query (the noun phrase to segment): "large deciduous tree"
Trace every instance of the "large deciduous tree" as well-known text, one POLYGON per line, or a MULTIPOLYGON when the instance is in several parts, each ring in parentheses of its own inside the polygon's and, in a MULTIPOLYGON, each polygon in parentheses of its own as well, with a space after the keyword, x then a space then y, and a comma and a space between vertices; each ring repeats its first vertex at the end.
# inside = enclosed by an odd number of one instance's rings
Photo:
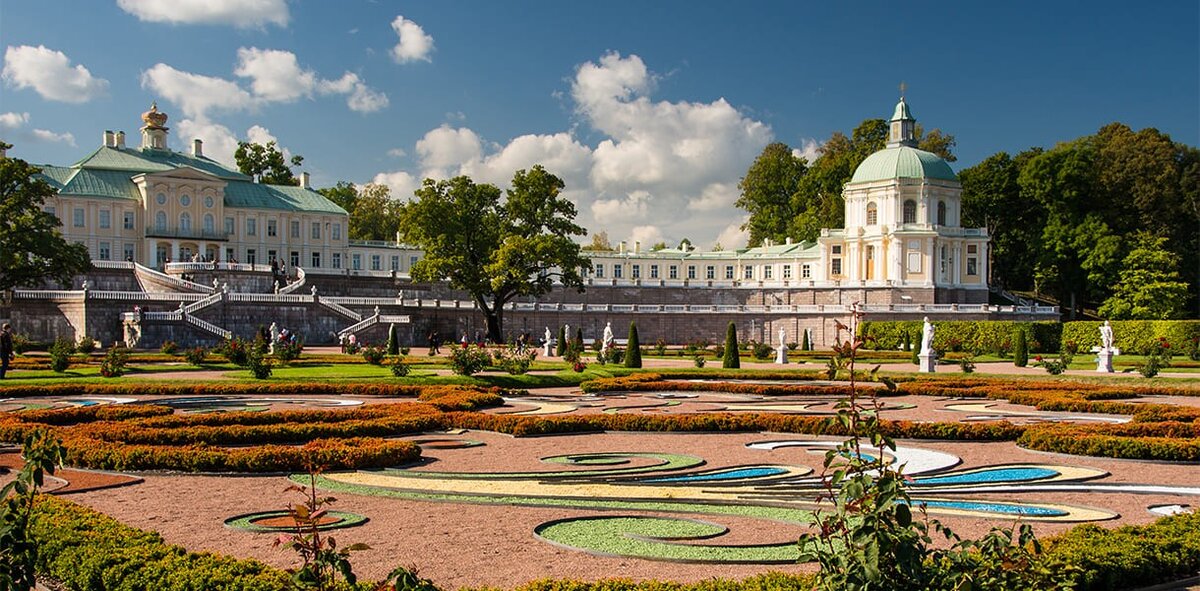
POLYGON ((749 246, 758 246, 768 239, 781 241, 786 236, 793 218, 797 215, 793 198, 808 167, 804 159, 796 156, 787 144, 777 142, 768 145, 756 159, 739 183, 741 195, 735 204, 751 214, 741 229, 749 231, 749 246))
POLYGON ((564 287, 583 288, 581 270, 592 267, 573 237, 586 235, 586 230, 575 223, 576 207, 560 195, 564 187, 563 181, 540 166, 517 171, 504 200, 500 189, 490 184, 477 184, 465 175, 439 182, 428 178, 415 194, 416 200, 400 206, 400 235, 403 241, 424 250, 424 256, 411 269, 412 278, 418 281, 448 281, 451 287, 465 291, 472 297, 486 318, 489 339, 499 342, 503 334, 503 306, 516 296, 538 296, 551 292, 557 279, 564 287))
POLYGON ((299 185, 299 181, 294 174, 290 167, 300 167, 303 161, 303 156, 294 155, 288 160, 278 148, 275 141, 271 141, 264 145, 250 142, 239 142, 234 157, 240 172, 253 177, 256 181, 267 184, 282 185, 299 185))
POLYGON ((369 184, 359 188, 350 210, 349 231, 349 238, 356 240, 370 240, 387 241, 396 239, 396 234, 400 227, 401 203, 392 198, 389 187, 381 184, 369 184))
MULTIPOLYGON (((85 245, 68 243, 58 230, 61 221, 54 215, 43 210, 44 202, 56 194, 52 186, 36 177, 39 169, 23 160, 9 157, 0 157, 0 291, 20 286, 34 286, 45 280, 67 283, 75 275, 91 270, 90 255, 85 245)), ((0 151, 10 149, 11 145, 0 142, 0 151)))
POLYGON ((1137 319, 1166 320, 1180 317, 1187 300, 1187 284, 1180 280, 1178 268, 1180 258, 1166 248, 1167 239, 1147 232, 1139 232, 1134 238, 1134 247, 1122 262, 1119 279, 1113 289, 1113 295, 1106 300, 1099 310, 1101 316, 1114 319, 1137 319))
POLYGON ((336 204, 350 214, 353 214, 359 190, 354 183, 343 181, 339 181, 335 186, 318 189, 317 192, 321 194, 336 204))

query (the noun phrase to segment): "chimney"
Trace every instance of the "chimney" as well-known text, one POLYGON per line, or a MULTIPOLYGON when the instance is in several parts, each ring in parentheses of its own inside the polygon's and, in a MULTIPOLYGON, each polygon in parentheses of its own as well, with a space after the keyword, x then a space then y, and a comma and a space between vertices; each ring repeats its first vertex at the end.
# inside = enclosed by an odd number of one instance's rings
POLYGON ((641 245, 640 241, 635 241, 634 244, 634 252, 636 253, 640 253, 640 245, 641 245))
POLYGON ((203 143, 201 139, 195 138, 192 143, 192 156, 198 158, 203 156, 203 151, 202 147, 203 143))
POLYGON ((310 174, 307 172, 301 172, 299 182, 301 188, 307 189, 311 188, 310 185, 310 174))
POLYGON ((785 240, 785 244, 788 245, 792 245, 793 243, 792 239, 789 235, 785 240))
POLYGON ((624 254, 626 250, 626 243, 625 241, 621 241, 619 245, 619 252, 620 254, 624 254))
POLYGON ((114 133, 110 130, 105 130, 103 134, 103 147, 115 147, 115 138, 114 133))
POLYGON ((117 131, 115 135, 114 142, 114 147, 121 149, 125 148, 125 131, 117 131))

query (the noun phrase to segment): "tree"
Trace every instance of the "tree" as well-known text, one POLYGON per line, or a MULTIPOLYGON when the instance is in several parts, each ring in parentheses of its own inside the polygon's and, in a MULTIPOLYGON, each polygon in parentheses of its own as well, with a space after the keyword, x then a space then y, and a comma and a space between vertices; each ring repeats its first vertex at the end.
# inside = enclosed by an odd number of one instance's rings
POLYGON ((318 189, 317 192, 329 199, 343 209, 349 214, 353 215, 355 210, 355 205, 359 191, 355 184, 344 181, 339 181, 335 186, 318 189))
POLYGON ((1099 310, 1100 315, 1112 319, 1164 320, 1179 318, 1187 302, 1187 284, 1181 280, 1178 269, 1180 257, 1166 248, 1167 240, 1147 232, 1139 232, 1134 238, 1135 246, 1122 261, 1119 281, 1113 288, 1113 295, 1106 300, 1099 310))
POLYGON ((399 355, 399 347, 396 324, 392 323, 389 327, 387 345, 387 354, 393 356, 399 355))
MULTIPOLYGON (((34 286, 45 280, 67 283, 73 276, 91 270, 90 255, 85 245, 68 243, 57 229, 62 224, 56 216, 43 210, 44 202, 55 195, 55 188, 35 176, 41 170, 20 159, 0 156, 0 291, 20 286, 34 286)), ((11 145, 0 142, 0 149, 7 150, 11 145)))
POLYGON ((466 175, 439 182, 428 178, 415 194, 416 200, 399 206, 400 235, 403 241, 423 250, 425 254, 411 269, 415 281, 448 281, 451 288, 465 290, 473 299, 486 319, 489 338, 499 343, 503 334, 503 306, 515 296, 540 296, 550 292, 557 281, 565 288, 583 289, 582 270, 591 270, 591 263, 573 237, 586 235, 586 230, 575 223, 576 207, 560 195, 565 183, 538 164, 528 171, 520 170, 515 173, 506 200, 501 200, 501 190, 491 184, 476 184, 466 175))
POLYGON ((1027 289, 1032 287, 1038 252, 1035 246, 1040 239, 1045 217, 1042 204, 1035 200, 1024 198, 1018 180, 1022 168, 1030 159, 1042 152, 1039 147, 1011 157, 1006 152, 998 152, 974 166, 960 171, 958 175, 962 185, 962 225, 966 227, 984 227, 989 235, 989 284, 1002 286, 1011 289, 1027 289))
POLYGON ((659 251, 667 248, 667 245, 665 241, 659 241, 650 247, 649 251, 654 252, 659 251))
POLYGON ((1025 367, 1028 363, 1028 346, 1026 333, 1024 327, 1019 326, 1015 328, 1013 336, 1014 343, 1013 346, 1013 353, 1014 365, 1017 367, 1025 367))
POLYGON ((724 348, 722 367, 726 369, 733 369, 740 368, 740 358, 735 323, 731 321, 728 325, 724 348))
POLYGON ((582 250, 591 251, 611 251, 613 249, 606 231, 602 231, 592 235, 592 240, 589 245, 582 247, 582 250))
POLYGON ((364 240, 388 241, 396 239, 396 234, 400 226, 400 219, 402 204, 392 198, 388 186, 381 184, 369 184, 360 188, 355 198, 349 220, 349 239, 364 240))
POLYGON ((808 330, 804 328, 802 337, 801 350, 806 351, 812 350, 808 330))
POLYGON ((642 362, 640 345, 636 323, 631 321, 630 326, 626 354, 624 358, 624 367, 629 368, 642 368, 642 362))
POLYGON ((768 145, 755 160, 739 183, 741 195, 735 204, 751 214, 741 229, 749 231, 749 246, 757 246, 767 239, 781 241, 785 238, 791 221, 796 214, 793 198, 807 169, 805 160, 794 155, 788 144, 777 142, 768 145))
POLYGON ((566 338, 565 326, 559 325, 558 330, 556 344, 556 355, 560 357, 564 356, 568 348, 568 344, 566 338))
POLYGON ((299 185, 299 181, 289 166, 294 167, 300 167, 304 159, 301 155, 293 155, 290 159, 286 159, 283 153, 278 149, 275 141, 271 141, 264 145, 250 142, 239 142, 234 157, 240 172, 252 177, 258 182, 266 184, 283 185, 299 185))

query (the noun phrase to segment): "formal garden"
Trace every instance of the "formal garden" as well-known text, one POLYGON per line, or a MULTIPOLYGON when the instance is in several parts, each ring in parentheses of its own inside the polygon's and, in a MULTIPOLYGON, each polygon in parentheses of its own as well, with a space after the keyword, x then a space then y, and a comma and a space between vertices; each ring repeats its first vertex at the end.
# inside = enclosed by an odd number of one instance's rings
POLYGON ((1123 589, 1188 578, 1200 570, 1200 477, 1200 391, 1194 322, 1115 323, 1115 373, 1096 373, 1097 324, 938 323, 931 345, 942 357, 935 373, 918 373, 911 359, 923 336, 921 323, 862 322, 853 338, 829 351, 803 344, 771 348, 732 336, 726 343, 641 344, 632 328, 629 342, 588 344, 567 336, 549 352, 524 346, 450 347, 438 356, 384 342, 347 351, 234 340, 212 350, 165 346, 157 352, 24 342, 0 391, 0 440, 12 444, 0 459, 11 487, 37 496, 12 496, 4 512, 13 557, 24 551, 43 580, 64 589, 286 588, 759 589, 857 588, 854 581, 910 579, 913 589, 992 588, 1123 589), (1066 360, 1063 374, 1036 368, 1038 356, 1066 360), (1140 369, 1157 358, 1160 372, 1148 379, 1140 369), (786 347, 788 364, 773 363, 786 347))

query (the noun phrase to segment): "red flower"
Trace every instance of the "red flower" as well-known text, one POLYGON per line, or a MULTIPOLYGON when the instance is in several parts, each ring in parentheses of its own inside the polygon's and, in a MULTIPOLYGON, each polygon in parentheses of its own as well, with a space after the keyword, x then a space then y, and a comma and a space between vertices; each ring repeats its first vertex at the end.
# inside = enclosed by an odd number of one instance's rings
POLYGON ((1035 360, 1039 362, 1043 360, 1042 356, 1039 355, 1035 357, 1035 360))

